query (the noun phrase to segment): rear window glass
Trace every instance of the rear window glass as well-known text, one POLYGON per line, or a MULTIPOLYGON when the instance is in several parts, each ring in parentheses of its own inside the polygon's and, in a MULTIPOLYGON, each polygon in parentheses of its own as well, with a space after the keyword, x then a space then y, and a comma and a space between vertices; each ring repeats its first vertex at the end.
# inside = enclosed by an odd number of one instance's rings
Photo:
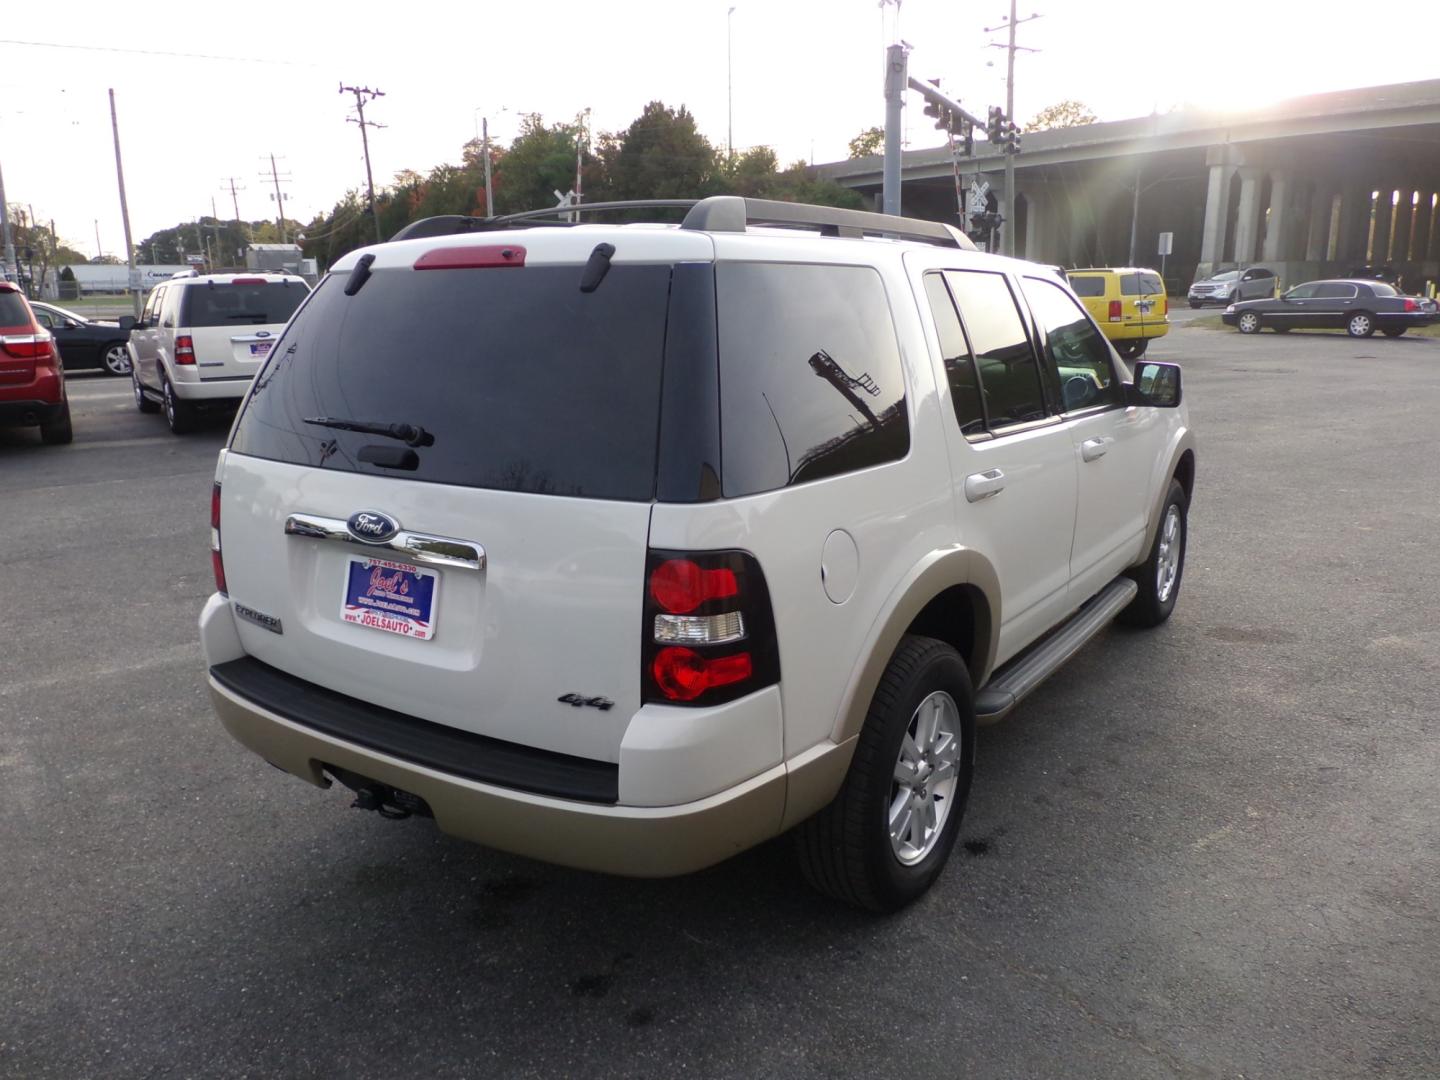
POLYGON ((1069 275, 1068 281, 1076 295, 1083 297, 1103 297, 1105 293, 1105 279, 1100 276, 1091 275, 1087 276, 1069 275))
POLYGON ((344 280, 327 279, 277 343, 236 425, 232 448, 242 454, 336 470, 509 491, 640 501, 653 497, 670 267, 615 265, 593 293, 579 292, 580 265, 516 269, 376 271, 353 297, 344 295, 344 280), (367 458, 403 456, 408 447, 400 440, 305 422, 322 418, 421 427, 434 443, 415 447, 408 468, 387 467, 367 458))
POLYGON ((0 326, 10 327, 31 326, 31 319, 27 305, 19 294, 6 290, 0 292, 0 326))
POLYGON ((1140 275, 1140 283, 1142 291, 1147 295, 1153 295, 1162 294, 1166 291, 1163 282, 1159 275, 1154 273, 1144 273, 1140 275))
POLYGON ((1373 294, 1377 296, 1390 297, 1399 295, 1398 291, 1391 286, 1381 282, 1373 282, 1368 285, 1373 294))
POLYGON ((716 267, 720 363, 722 487, 727 498, 766 491, 885 463, 904 457, 909 446, 904 384, 895 329, 879 273, 867 267, 740 263, 723 263, 716 267))
POLYGON ((185 288, 184 306, 179 323, 186 327, 203 327, 284 324, 309 292, 302 282, 275 282, 254 285, 213 284, 193 285, 185 288))

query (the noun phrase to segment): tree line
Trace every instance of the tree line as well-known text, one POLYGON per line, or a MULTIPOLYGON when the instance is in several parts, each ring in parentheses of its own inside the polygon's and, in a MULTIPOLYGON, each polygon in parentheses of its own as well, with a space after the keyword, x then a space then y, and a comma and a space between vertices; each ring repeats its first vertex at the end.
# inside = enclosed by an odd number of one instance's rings
MULTIPOLYGON (((759 146, 731 156, 709 142, 686 107, 673 108, 653 100, 624 131, 602 133, 591 144, 581 121, 548 124, 539 113, 523 116, 518 135, 506 147, 491 141, 490 152, 494 208, 485 206, 484 147, 478 138, 464 143, 459 164, 441 164, 424 176, 412 170, 401 170, 390 185, 375 193, 380 235, 387 239, 409 223, 430 216, 503 214, 556 206, 555 192, 570 192, 575 186, 578 155, 584 202, 703 197, 728 194, 860 208, 861 196, 832 182, 817 179, 803 160, 782 169, 774 150, 759 146)), ((322 270, 351 250, 375 242, 376 231, 363 191, 354 188, 304 227, 303 253, 317 259, 322 270)))

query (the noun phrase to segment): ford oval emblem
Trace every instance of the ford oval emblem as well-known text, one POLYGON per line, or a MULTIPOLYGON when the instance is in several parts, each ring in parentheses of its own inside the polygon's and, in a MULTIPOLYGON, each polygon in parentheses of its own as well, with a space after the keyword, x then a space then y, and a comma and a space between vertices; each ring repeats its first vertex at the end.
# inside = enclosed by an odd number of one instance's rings
POLYGON ((399 524, 391 517, 381 512, 368 510, 355 512, 347 519, 347 531, 356 539, 366 543, 377 544, 384 544, 394 537, 400 530, 399 524))
POLYGON ((260 330, 255 332, 254 336, 258 338, 267 338, 271 336, 271 332, 264 330, 260 330))

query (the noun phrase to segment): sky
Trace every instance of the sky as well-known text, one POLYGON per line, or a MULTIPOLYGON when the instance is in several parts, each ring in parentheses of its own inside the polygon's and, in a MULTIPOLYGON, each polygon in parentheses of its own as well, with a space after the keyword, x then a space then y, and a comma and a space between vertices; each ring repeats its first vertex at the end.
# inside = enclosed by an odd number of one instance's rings
MULTIPOLYGON (((550 0, 538 4, 313 2, 277 5, 69 0, 46 16, 0 24, 0 163, 9 204, 28 207, 80 251, 124 252, 107 89, 115 91, 133 239, 216 210, 226 220, 234 215, 228 178, 235 178, 240 215, 248 220, 275 216, 269 156, 275 154, 288 218, 306 221, 365 180, 352 96, 338 92, 341 82, 385 91, 367 110, 374 175, 382 185, 398 171, 460 161, 462 145, 488 116, 492 138, 508 143, 526 112, 559 122, 590 108, 593 131, 623 130, 651 99, 689 107, 706 137, 723 149, 731 123, 735 148, 771 145, 784 163, 843 159, 850 137, 883 121, 883 54, 896 35, 896 6, 869 0, 550 0)), ((1017 54, 1014 107, 1020 124, 1056 100, 1078 98, 1105 121, 1196 103, 1212 108, 1243 107, 1303 93, 1440 77, 1434 33, 1378 33, 1364 49, 1333 29, 1353 16, 1354 0, 1256 1, 1211 8, 1088 0, 1021 0, 1017 43, 1039 51, 1017 54)), ((897 34, 911 45, 911 75, 942 78, 942 88, 977 114, 1005 100, 1003 33, 985 33, 1007 15, 1005 0, 903 0, 897 34)), ((912 148, 939 144, 913 93, 906 109, 912 148)), ((1428 21, 1429 3, 1387 5, 1388 26, 1428 21)))

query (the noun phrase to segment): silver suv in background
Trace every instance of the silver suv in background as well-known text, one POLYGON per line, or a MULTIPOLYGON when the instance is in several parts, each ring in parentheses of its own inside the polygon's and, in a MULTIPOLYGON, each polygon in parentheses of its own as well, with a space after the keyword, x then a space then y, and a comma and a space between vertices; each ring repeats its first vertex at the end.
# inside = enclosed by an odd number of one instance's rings
POLYGON ((172 433, 183 434, 194 427, 198 413, 208 408, 233 408, 245 394, 251 381, 290 318, 311 290, 303 278, 287 274, 246 272, 202 275, 190 273, 161 283, 149 294, 140 320, 130 332, 128 348, 136 407, 148 414, 162 409, 172 433))
POLYGON ((1273 271, 1263 267, 1250 267, 1243 271, 1233 270, 1222 272, 1192 284, 1188 292, 1189 307, 1197 309, 1207 303, 1227 304, 1247 300, 1268 298, 1276 295, 1278 281, 1273 271))

